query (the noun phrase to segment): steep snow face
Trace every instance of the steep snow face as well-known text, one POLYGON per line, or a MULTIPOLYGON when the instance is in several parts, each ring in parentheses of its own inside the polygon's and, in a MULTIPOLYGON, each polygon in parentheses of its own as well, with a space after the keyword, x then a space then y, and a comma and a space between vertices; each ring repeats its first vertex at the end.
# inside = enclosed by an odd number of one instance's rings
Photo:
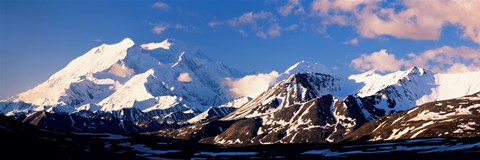
MULTIPOLYGON (((104 107, 101 108, 106 111, 117 110, 124 108, 129 108, 133 107, 135 102, 140 101, 144 101, 149 99, 153 99, 154 97, 148 90, 145 85, 148 82, 148 78, 154 74, 154 70, 148 70, 147 72, 140 74, 134 76, 115 92, 111 95, 100 102, 99 105, 104 107)), ((146 108, 141 108, 144 109, 146 108)))
MULTIPOLYGON (((127 38, 118 43, 110 45, 105 44, 94 48, 83 55, 73 60, 64 68, 50 77, 49 79, 36 87, 9 99, 11 101, 22 101, 36 105, 42 106, 47 105, 55 105, 60 103, 62 97, 68 96, 69 92, 76 92, 76 90, 71 90, 71 85, 74 84, 82 85, 92 89, 90 92, 85 90, 79 92, 87 93, 92 97, 97 94, 101 94, 108 91, 108 87, 104 88, 89 83, 97 78, 93 78, 93 74, 104 71, 108 69, 119 61, 126 57, 128 48, 132 47, 134 43, 131 39, 127 38)), ((98 81, 98 84, 106 85, 108 86, 114 84, 114 80, 110 79, 103 81, 98 81)))
POLYGON ((235 110, 235 108, 231 107, 211 107, 206 110, 198 115, 192 118, 187 121, 188 123, 193 124, 206 120, 212 119, 215 118, 219 118, 229 114, 235 110))
POLYGON ((287 69, 284 73, 289 75, 297 73, 304 73, 308 72, 319 73, 327 73, 328 71, 327 67, 324 66, 324 65, 316 63, 312 63, 307 61, 302 60, 302 61, 296 63, 287 69))
POLYGON ((424 96, 417 100, 417 104, 420 105, 429 102, 444 100, 460 97, 467 95, 470 95, 475 93, 480 92, 480 72, 471 72, 467 73, 447 74, 435 74, 435 84, 433 88, 431 88, 431 94, 424 95, 424 96))
POLYGON ((252 100, 252 98, 250 97, 242 97, 235 99, 219 106, 217 107, 228 107, 239 108, 245 104, 252 100))
POLYGON ((188 119, 188 123, 194 124, 202 121, 214 118, 220 118, 225 116, 231 113, 245 104, 251 101, 253 99, 249 97, 241 97, 216 107, 211 107, 206 110, 195 117, 189 120, 188 119))
POLYGON ((192 124, 207 120, 214 118, 220 118, 225 116, 229 114, 238 108, 239 108, 245 104, 252 100, 252 98, 248 97, 242 97, 235 99, 219 106, 209 108, 195 117, 187 121, 192 124))
MULTIPOLYGON (((399 71, 383 76, 372 74, 363 78, 356 79, 357 82, 364 82, 365 86, 357 92, 358 97, 375 97, 375 106, 385 111, 389 114, 409 109, 418 105, 416 101, 424 95, 427 95, 431 93, 431 88, 434 87, 434 80, 435 82, 434 74, 423 69, 415 67, 413 67, 405 71, 399 71)), ((359 77, 352 76, 349 78, 357 78, 359 77)))
POLYGON ((401 86, 403 81, 409 81, 406 83, 412 83, 417 85, 415 86, 411 86, 410 90, 417 90, 423 92, 423 91, 417 89, 429 88, 430 86, 423 87, 418 85, 431 84, 434 80, 432 73, 420 68, 414 67, 404 71, 399 71, 389 74, 383 76, 375 73, 374 71, 370 71, 357 75, 353 75, 348 78, 360 83, 365 83, 364 87, 360 89, 356 94, 361 97, 365 97, 373 95, 386 88, 390 86, 401 86))

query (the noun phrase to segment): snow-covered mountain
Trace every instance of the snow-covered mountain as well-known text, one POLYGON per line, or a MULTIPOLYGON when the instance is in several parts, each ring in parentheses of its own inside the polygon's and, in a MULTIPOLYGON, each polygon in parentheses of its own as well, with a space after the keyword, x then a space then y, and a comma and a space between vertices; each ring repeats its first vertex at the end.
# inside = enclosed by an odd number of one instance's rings
MULTIPOLYGON (((52 108, 61 107, 64 112, 74 112, 84 109, 85 105, 95 105, 100 107, 88 108, 95 111, 99 110, 109 112, 126 108, 135 108, 147 112, 152 110, 163 109, 180 106, 198 111, 202 111, 212 106, 217 106, 229 102, 233 98, 222 81, 228 77, 237 78, 245 75, 234 69, 229 68, 222 64, 214 62, 197 52, 178 47, 170 40, 166 40, 160 43, 153 43, 137 45, 131 40, 127 38, 117 44, 103 45, 96 47, 72 61, 65 67, 53 75, 46 81, 36 87, 9 99, 10 102, 23 102, 33 105, 29 109, 34 110, 40 108, 52 108)), ((12 110, 3 110, 4 114, 12 110)))
POLYGON ((357 92, 356 96, 363 99, 361 104, 374 105, 385 113, 372 113, 375 111, 371 111, 371 120, 382 116, 406 110, 416 106, 430 102, 455 98, 476 93, 480 91, 480 72, 463 73, 453 74, 436 74, 421 68, 413 67, 404 71, 399 71, 384 75, 375 74, 375 71, 370 71, 357 75, 350 76, 349 79, 355 80, 357 82, 364 83, 362 88, 357 92))
POLYGON ((355 92, 349 88, 344 88, 346 79, 339 78, 324 74, 310 72, 312 73, 295 74, 280 82, 244 105, 233 113, 224 118, 224 120, 230 120, 260 116, 272 113, 279 109, 287 107, 291 105, 309 101, 315 98, 330 94, 331 95, 337 95, 337 97, 342 97, 349 94, 348 93, 352 94, 355 92))

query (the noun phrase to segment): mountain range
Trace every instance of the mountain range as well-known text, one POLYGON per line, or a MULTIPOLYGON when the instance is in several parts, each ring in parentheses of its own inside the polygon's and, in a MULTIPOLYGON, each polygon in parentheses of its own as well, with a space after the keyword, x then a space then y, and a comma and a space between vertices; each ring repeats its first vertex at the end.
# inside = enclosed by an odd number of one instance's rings
POLYGON ((235 95, 225 81, 255 75, 252 73, 244 72, 213 61, 196 50, 191 50, 171 38, 158 43, 138 44, 127 38, 116 44, 104 44, 73 60, 43 83, 27 91, 0 102, 0 113, 26 123, 52 130, 66 132, 105 132, 125 134, 139 133, 220 145, 240 145, 286 143, 330 143, 359 140, 375 141, 418 138, 423 137, 475 137, 480 135, 480 72, 445 74, 434 73, 425 69, 413 67, 406 70, 383 74, 371 71, 346 77, 325 73, 322 65, 304 61, 298 62, 276 76, 275 83, 260 94, 253 97, 235 95))

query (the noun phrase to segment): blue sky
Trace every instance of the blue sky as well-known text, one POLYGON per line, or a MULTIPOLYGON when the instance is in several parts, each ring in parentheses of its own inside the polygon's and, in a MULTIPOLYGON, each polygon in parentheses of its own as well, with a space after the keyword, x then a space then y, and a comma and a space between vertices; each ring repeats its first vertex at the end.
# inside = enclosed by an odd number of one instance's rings
POLYGON ((347 0, 343 1, 331 0, 297 1, 269 0, 265 1, 245 0, 167 1, 105 1, 44 1, 1 0, 0 8, 0 99, 4 99, 31 88, 45 80, 72 60, 90 49, 103 43, 116 43, 129 36, 138 44, 161 41, 167 38, 173 38, 199 50, 212 59, 245 71, 269 72, 273 70, 282 71, 300 60, 305 60, 322 64, 334 72, 342 74, 351 74, 373 69, 383 72, 389 72, 414 66, 419 66, 438 72, 464 72, 480 70, 480 20, 471 15, 479 15, 480 2, 447 0, 443 1, 415 1, 347 0))

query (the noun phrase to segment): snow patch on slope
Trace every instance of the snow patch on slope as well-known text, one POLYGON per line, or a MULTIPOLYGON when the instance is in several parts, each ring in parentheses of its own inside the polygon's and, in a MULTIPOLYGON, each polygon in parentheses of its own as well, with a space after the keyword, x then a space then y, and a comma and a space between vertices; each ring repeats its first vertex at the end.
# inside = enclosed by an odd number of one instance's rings
POLYGON ((417 105, 420 105, 429 102, 449 99, 461 97, 466 95, 470 95, 476 93, 480 91, 480 72, 467 72, 469 73, 446 74, 435 74, 435 87, 431 88, 431 94, 425 95, 417 100, 417 105))
POLYGON ((425 121, 440 120, 447 119, 450 117, 455 116, 466 115, 470 115, 473 113, 469 110, 480 108, 480 104, 474 104, 476 105, 472 105, 465 108, 456 108, 454 112, 443 114, 435 112, 430 112, 429 110, 425 110, 421 112, 415 117, 409 120, 410 121, 425 121))
POLYGON ((154 42, 146 44, 144 44, 140 45, 141 48, 145 50, 154 50, 160 48, 166 49, 170 49, 170 46, 173 44, 171 43, 167 40, 169 39, 165 40, 159 43, 154 43, 154 42))

